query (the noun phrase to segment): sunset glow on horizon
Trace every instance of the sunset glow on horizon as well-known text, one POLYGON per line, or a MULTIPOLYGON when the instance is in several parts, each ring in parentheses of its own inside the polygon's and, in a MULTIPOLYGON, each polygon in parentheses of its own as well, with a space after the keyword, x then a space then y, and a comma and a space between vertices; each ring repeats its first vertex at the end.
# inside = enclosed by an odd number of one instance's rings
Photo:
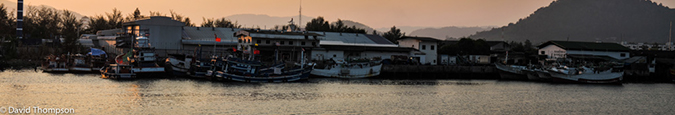
MULTIPOLYGON (((374 28, 397 26, 419 26, 432 27, 455 26, 501 26, 518 21, 518 19, 524 18, 539 8, 549 5, 553 0, 427 0, 421 1, 405 0, 305 0, 302 3, 302 14, 311 17, 323 16, 330 21, 341 19, 351 20, 365 24, 374 28)), ((111 1, 89 0, 25 0, 24 5, 46 5, 61 9, 66 9, 77 12, 85 16, 103 15, 107 12, 111 12, 113 8, 120 10, 126 16, 138 8, 143 15, 148 15, 150 11, 160 12, 164 14, 169 14, 170 10, 191 18, 194 24, 201 24, 203 18, 219 18, 237 14, 262 14, 281 17, 292 16, 298 16, 300 0, 239 0, 235 1, 227 0, 193 0, 189 1, 183 0, 119 0, 111 1)), ((675 0, 651 0, 666 6, 675 6, 675 0)), ((14 2, 17 0, 8 0, 14 2)), ((310 19, 302 19, 306 21, 310 19)))

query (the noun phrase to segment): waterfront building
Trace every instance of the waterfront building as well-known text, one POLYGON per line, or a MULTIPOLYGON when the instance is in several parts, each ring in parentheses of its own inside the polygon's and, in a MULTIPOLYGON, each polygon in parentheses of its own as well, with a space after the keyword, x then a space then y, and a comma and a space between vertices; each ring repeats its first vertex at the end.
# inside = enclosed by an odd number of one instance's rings
POLYGON ((415 37, 405 36, 398 40, 400 47, 406 47, 413 48, 423 53, 415 53, 411 55, 412 57, 419 58, 420 63, 425 64, 436 65, 438 64, 437 60, 439 58, 437 54, 438 50, 438 45, 441 40, 433 38, 427 37, 415 37))
POLYGON ((675 47, 672 42, 662 43, 641 43, 625 42, 621 42, 620 44, 631 49, 632 50, 653 50, 666 51, 670 51, 675 50, 675 47))
MULTIPOLYGON (((96 33, 96 36, 87 36, 92 40, 95 47, 102 47, 106 52, 119 54, 124 52, 124 48, 118 48, 122 43, 126 36, 132 35, 139 36, 147 36, 158 55, 162 57, 171 54, 192 53, 199 47, 201 47, 202 54, 207 56, 211 54, 221 55, 228 49, 236 48, 237 44, 242 36, 248 36, 254 39, 252 42, 261 46, 261 49, 270 48, 266 45, 273 45, 290 46, 282 48, 280 52, 280 56, 295 59, 299 59, 299 52, 303 47, 308 54, 308 58, 313 60, 344 59, 368 59, 373 58, 388 59, 394 56, 401 56, 418 55, 424 53, 412 48, 401 47, 380 36, 357 33, 326 32, 312 31, 290 31, 231 28, 209 27, 187 27, 181 22, 172 19, 168 17, 158 16, 151 17, 124 23, 124 28, 106 30, 102 30, 96 33), (220 37, 220 41, 215 40, 220 37)), ((270 53, 269 50, 261 50, 261 53, 270 53)), ((437 47, 433 46, 434 52, 437 47)))
POLYGON ((401 47, 391 42, 385 38, 378 35, 370 35, 359 33, 351 33, 329 32, 315 32, 315 33, 324 35, 324 39, 320 39, 320 48, 316 48, 312 50, 312 59, 315 60, 341 59, 346 59, 350 60, 357 59, 368 59, 372 58, 389 59, 393 56, 409 56, 415 52, 415 50, 411 48, 401 47))
POLYGON ((616 59, 620 60, 622 59, 626 59, 630 57, 629 53, 630 49, 619 44, 615 43, 588 42, 572 41, 549 41, 545 42, 538 46, 539 50, 538 49, 539 55, 545 55, 549 58, 557 59, 558 58, 585 58, 592 59, 590 58, 601 59, 616 59))

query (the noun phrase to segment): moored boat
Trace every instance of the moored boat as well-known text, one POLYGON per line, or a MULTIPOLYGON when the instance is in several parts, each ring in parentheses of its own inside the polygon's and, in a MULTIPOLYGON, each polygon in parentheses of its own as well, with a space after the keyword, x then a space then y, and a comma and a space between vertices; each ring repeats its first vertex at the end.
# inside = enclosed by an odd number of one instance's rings
POLYGON ((55 72, 53 73, 60 72, 68 72, 69 70, 67 66, 67 59, 65 55, 58 56, 52 55, 48 56, 47 56, 44 61, 43 61, 40 69, 44 71, 42 72, 55 72))
POLYGON ((293 67, 287 68, 282 69, 281 67, 275 65, 267 66, 264 65, 259 62, 255 61, 242 60, 237 58, 228 58, 226 66, 223 70, 215 72, 216 78, 234 81, 245 82, 289 82, 301 80, 304 80, 308 78, 313 67, 312 64, 297 64, 293 67))
POLYGON ((134 72, 131 68, 134 66, 130 65, 126 65, 110 64, 110 65, 101 69, 101 72, 102 78, 113 79, 131 79, 136 78, 136 74, 134 72))
MULTIPOLYGON (((319 65, 323 67, 315 66, 314 70, 312 70, 311 75, 324 77, 347 78, 365 78, 372 77, 380 75, 382 66, 382 63, 376 62, 367 62, 363 63, 334 63, 319 65)), ((336 62, 342 62, 340 61, 333 61, 336 62)))
POLYGON ((582 83, 605 84, 616 83, 620 83, 623 79, 623 71, 617 72, 612 71, 613 68, 602 70, 597 70, 600 68, 594 68, 594 69, 583 67, 576 68, 572 68, 564 66, 561 67, 553 68, 547 70, 551 78, 558 81, 563 82, 582 83))
POLYGON ((513 65, 507 65, 497 62, 495 65, 499 72, 501 79, 520 80, 528 80, 528 78, 526 74, 522 71, 526 68, 525 66, 513 65))
POLYGON ((92 67, 90 63, 92 63, 87 61, 87 57, 81 54, 76 54, 71 56, 71 61, 72 65, 69 67, 69 71, 72 72, 92 72, 92 67))
POLYGON ((166 62, 165 66, 168 66, 166 71, 175 76, 186 76, 190 68, 194 57, 190 55, 176 54, 172 54, 166 59, 165 63, 166 62))

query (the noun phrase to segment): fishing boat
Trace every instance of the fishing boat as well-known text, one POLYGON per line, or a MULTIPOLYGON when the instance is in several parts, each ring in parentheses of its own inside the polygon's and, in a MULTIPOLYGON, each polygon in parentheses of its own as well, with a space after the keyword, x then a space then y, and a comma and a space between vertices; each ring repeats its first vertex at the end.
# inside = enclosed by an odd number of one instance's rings
POLYGON ((69 68, 67 66, 67 56, 63 55, 59 56, 52 55, 45 57, 45 60, 43 61, 40 69, 44 71, 42 72, 55 72, 53 73, 60 72, 68 72, 69 70, 69 68))
POLYGON ((225 67, 223 70, 215 72, 216 79, 222 79, 234 81, 245 82, 290 82, 295 81, 304 80, 308 78, 313 68, 313 64, 302 63, 298 64, 294 64, 294 66, 289 68, 282 67, 277 65, 266 66, 260 62, 256 61, 244 60, 236 58, 227 58, 225 67))
POLYGON ((529 81, 530 80, 537 81, 541 79, 535 70, 535 68, 526 68, 521 71, 525 74, 526 74, 526 75, 529 81))
POLYGON ((175 76, 186 76, 190 68, 194 57, 190 55, 178 54, 170 54, 168 58, 167 58, 165 62, 166 62, 165 66, 169 66, 167 70, 170 73, 175 76))
POLYGON ((576 67, 559 66, 557 67, 551 68, 547 70, 550 75, 551 79, 557 80, 561 82, 584 83, 592 83, 603 84, 616 83, 620 83, 623 79, 624 71, 616 72, 612 70, 615 68, 604 69, 598 68, 576 67))
POLYGON ((528 78, 525 72, 522 71, 527 68, 525 67, 527 66, 511 65, 506 65, 502 63, 498 62, 494 64, 495 65, 499 72, 501 79, 520 80, 528 80, 528 78))
POLYGON ((89 60, 92 73, 93 72, 99 71, 100 69, 108 64, 108 56, 105 51, 104 51, 100 49, 94 48, 90 48, 90 52, 87 53, 88 57, 89 55, 89 60))
POLYGON ((136 74, 134 72, 131 68, 134 66, 126 64, 122 65, 116 64, 109 64, 109 66, 102 68, 101 71, 102 78, 113 79, 131 79, 136 78, 136 74))
POLYGON ((139 74, 150 75, 154 75, 161 74, 165 73, 165 69, 157 64, 157 56, 154 51, 154 48, 150 46, 150 42, 146 36, 135 37, 134 44, 128 53, 121 54, 115 57, 115 64, 109 64, 107 68, 102 68, 107 70, 101 70, 104 78, 112 78, 105 75, 113 75, 113 79, 116 74, 125 75, 117 78, 135 78, 139 74), (116 68, 121 68, 117 70, 123 70, 130 69, 130 72, 122 73, 117 73, 118 71, 106 71, 108 70, 116 68), (126 76, 134 76, 132 77, 124 77, 126 76))
POLYGON ((85 55, 80 54, 76 54, 71 56, 71 61, 72 65, 69 67, 69 71, 72 72, 92 72, 92 67, 89 61, 89 64, 85 55))
POLYGON ((347 78, 365 78, 372 77, 380 75, 382 66, 382 64, 377 61, 361 63, 346 63, 346 61, 340 60, 332 60, 333 63, 326 64, 319 66, 315 66, 314 70, 312 70, 311 75, 324 77, 347 78))

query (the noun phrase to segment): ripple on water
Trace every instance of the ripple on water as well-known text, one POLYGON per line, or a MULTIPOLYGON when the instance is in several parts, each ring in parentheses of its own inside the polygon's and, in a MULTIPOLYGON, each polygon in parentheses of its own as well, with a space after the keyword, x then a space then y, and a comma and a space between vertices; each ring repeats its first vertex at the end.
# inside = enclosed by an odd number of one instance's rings
POLYGON ((122 81, 103 79, 97 74, 51 74, 20 70, 0 72, 0 98, 0 106, 29 106, 73 108, 80 114, 98 114, 102 113, 113 114, 496 114, 665 114, 675 113, 673 107, 675 103, 675 84, 626 84, 617 86, 599 85, 559 84, 513 81, 481 80, 400 80, 378 79, 349 79, 313 78, 307 81, 291 83, 259 83, 215 82, 206 80, 181 78, 165 79, 161 78, 126 80, 122 81))

